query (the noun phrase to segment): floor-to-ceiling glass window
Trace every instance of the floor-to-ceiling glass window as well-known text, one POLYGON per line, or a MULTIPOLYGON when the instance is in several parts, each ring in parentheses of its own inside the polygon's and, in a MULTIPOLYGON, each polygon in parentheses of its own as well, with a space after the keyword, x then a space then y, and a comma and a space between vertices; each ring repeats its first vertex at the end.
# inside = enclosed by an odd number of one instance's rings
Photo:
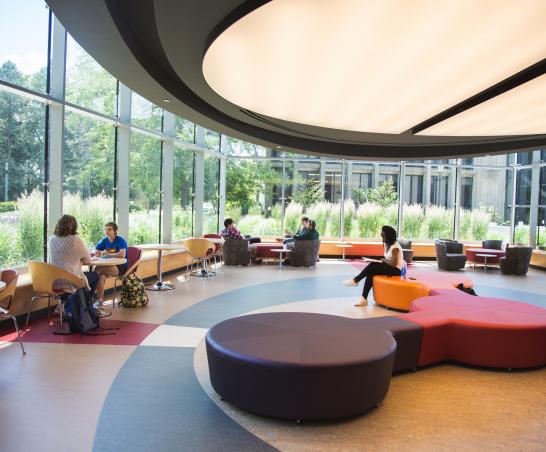
POLYGON ((206 129, 205 131, 204 142, 204 147, 207 149, 212 150, 216 152, 219 152, 220 148, 220 133, 210 130, 206 129))
POLYGON ((159 242, 160 192, 161 144, 159 139, 132 130, 131 138, 130 159, 130 188, 129 239, 131 244, 154 243, 159 242))
POLYGON ((510 195, 504 188, 507 184, 507 172, 502 166, 502 156, 475 158, 475 166, 462 166, 461 171, 461 206, 458 236, 461 241, 479 241, 487 239, 496 239, 510 242, 510 212, 504 207, 511 202, 510 195), (488 164, 492 167, 484 167, 488 164), (499 166, 498 170, 493 166, 499 166))
POLYGON ((39 259, 43 258, 44 200, 43 184, 44 180, 44 152, 45 106, 40 103, 28 100, 18 95, 0 91, 0 267, 24 265, 29 259, 39 259))
POLYGON ((113 221, 114 209, 113 195, 115 166, 115 131, 112 124, 75 113, 67 111, 65 117, 64 137, 65 143, 63 158, 63 192, 63 211, 75 216, 78 220, 79 226, 79 233, 86 244, 95 243, 103 236, 103 227, 106 222, 113 221))
POLYGON ((205 155, 204 168, 204 191, 203 214, 203 234, 217 234, 219 230, 218 223, 219 191, 219 158, 215 157, 216 156, 205 155))
MULTIPOLYGON (((538 211, 537 234, 537 246, 542 249, 546 248, 546 167, 540 167, 540 182, 539 205, 538 211)), ((546 161, 546 151, 542 151, 541 155, 542 161, 546 161)))
POLYGON ((195 124, 185 119, 180 117, 176 117, 175 129, 175 133, 177 138, 189 143, 194 143, 195 137, 195 124))
POLYGON ((65 97, 66 101, 86 108, 95 111, 111 116, 116 115, 116 98, 117 84, 116 79, 106 71, 91 57, 84 51, 69 34, 67 37, 67 47, 65 97))
POLYGON ((136 93, 133 91, 131 102, 131 124, 142 128, 154 131, 161 132, 162 128, 162 120, 163 110, 136 93))
POLYGON ((525 245, 529 245, 529 238, 530 216, 531 191, 532 169, 530 168, 526 168, 517 170, 516 183, 516 203, 514 229, 514 235, 513 240, 515 244, 525 245))
POLYGON ((193 180, 194 154, 192 150, 176 147, 174 153, 173 192, 172 236, 174 241, 192 237, 193 233, 193 206, 194 184, 193 180))
POLYGON ((282 182, 279 166, 276 161, 251 159, 228 158, 226 164, 226 206, 225 215, 234 220, 242 233, 257 236, 281 236, 281 203, 276 194, 282 182))

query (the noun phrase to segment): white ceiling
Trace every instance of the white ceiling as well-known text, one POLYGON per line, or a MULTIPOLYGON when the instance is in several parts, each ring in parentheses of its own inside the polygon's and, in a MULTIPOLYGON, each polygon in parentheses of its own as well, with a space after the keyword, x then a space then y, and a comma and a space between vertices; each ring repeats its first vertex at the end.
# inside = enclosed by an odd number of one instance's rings
MULTIPOLYGON (((274 0, 237 21, 214 41, 204 58, 203 71, 207 83, 221 96, 232 103, 264 115, 309 125, 364 132, 400 133, 537 62, 546 56, 546 0, 274 0)), ((493 135, 546 132, 544 102, 533 102, 538 96, 530 91, 511 103, 492 100, 463 114, 466 119, 461 122, 454 118, 423 132, 445 135, 493 135), (503 121, 494 121, 495 117, 508 113, 503 121), (533 108, 543 108, 534 114, 533 108)), ((545 83, 538 80, 527 84, 529 90, 539 90, 544 100, 545 83)))

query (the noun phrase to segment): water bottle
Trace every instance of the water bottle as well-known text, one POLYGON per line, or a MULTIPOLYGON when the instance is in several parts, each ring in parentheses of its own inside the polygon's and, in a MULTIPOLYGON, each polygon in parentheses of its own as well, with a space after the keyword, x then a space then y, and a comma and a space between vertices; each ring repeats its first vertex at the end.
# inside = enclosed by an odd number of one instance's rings
POLYGON ((88 249, 90 256, 93 257, 95 249, 95 247, 93 243, 90 243, 88 249))
POLYGON ((405 280, 406 279, 407 269, 407 265, 406 261, 403 260, 401 270, 401 279, 405 280))

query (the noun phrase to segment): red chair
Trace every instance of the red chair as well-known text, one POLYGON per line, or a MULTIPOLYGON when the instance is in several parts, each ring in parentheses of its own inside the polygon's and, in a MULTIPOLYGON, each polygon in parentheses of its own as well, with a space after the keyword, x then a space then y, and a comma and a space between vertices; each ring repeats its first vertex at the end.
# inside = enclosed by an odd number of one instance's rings
POLYGON ((23 355, 26 354, 20 334, 16 317, 9 312, 16 288, 18 277, 19 276, 17 271, 12 269, 1 271, 0 280, 6 284, 6 286, 0 293, 0 318, 11 318, 14 324, 22 350, 23 355))
POLYGON ((126 272, 122 275, 115 277, 114 284, 114 296, 112 304, 113 308, 115 308, 116 298, 117 283, 125 278, 131 274, 136 272, 141 259, 142 250, 138 248, 134 247, 128 247, 127 252, 127 268, 126 272))

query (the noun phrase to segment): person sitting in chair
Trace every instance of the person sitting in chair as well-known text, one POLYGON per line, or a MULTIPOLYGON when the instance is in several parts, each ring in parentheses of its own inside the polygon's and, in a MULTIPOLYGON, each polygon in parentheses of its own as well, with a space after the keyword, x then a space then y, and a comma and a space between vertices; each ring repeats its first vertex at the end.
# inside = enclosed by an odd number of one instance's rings
MULTIPOLYGON (((100 240, 96 246, 96 255, 99 256, 125 258, 127 257, 127 252, 128 246, 126 241, 121 236, 117 235, 118 228, 117 224, 113 222, 110 222, 105 225, 104 230, 105 236, 100 240)), ((117 266, 113 265, 105 266, 99 266, 95 269, 99 276, 96 292, 97 296, 98 307, 102 307, 103 303, 105 281, 107 277, 116 277, 124 274, 127 269, 127 264, 117 266)))
MULTIPOLYGON (((319 233, 316 229, 316 221, 309 219, 307 223, 307 228, 303 229, 302 231, 298 233, 293 236, 293 241, 286 244, 286 247, 291 250, 293 250, 295 246, 294 241, 307 240, 319 240, 319 233)), ((283 265, 290 265, 290 259, 288 258, 283 261, 283 265)))
POLYGON ((286 228, 285 231, 285 239, 279 238, 276 239, 276 241, 281 242, 281 240, 283 244, 287 244, 293 242, 294 240, 294 236, 297 235, 301 234, 306 230, 308 226, 309 218, 305 216, 304 215, 301 219, 301 223, 300 227, 296 233, 295 234, 291 234, 286 228))

